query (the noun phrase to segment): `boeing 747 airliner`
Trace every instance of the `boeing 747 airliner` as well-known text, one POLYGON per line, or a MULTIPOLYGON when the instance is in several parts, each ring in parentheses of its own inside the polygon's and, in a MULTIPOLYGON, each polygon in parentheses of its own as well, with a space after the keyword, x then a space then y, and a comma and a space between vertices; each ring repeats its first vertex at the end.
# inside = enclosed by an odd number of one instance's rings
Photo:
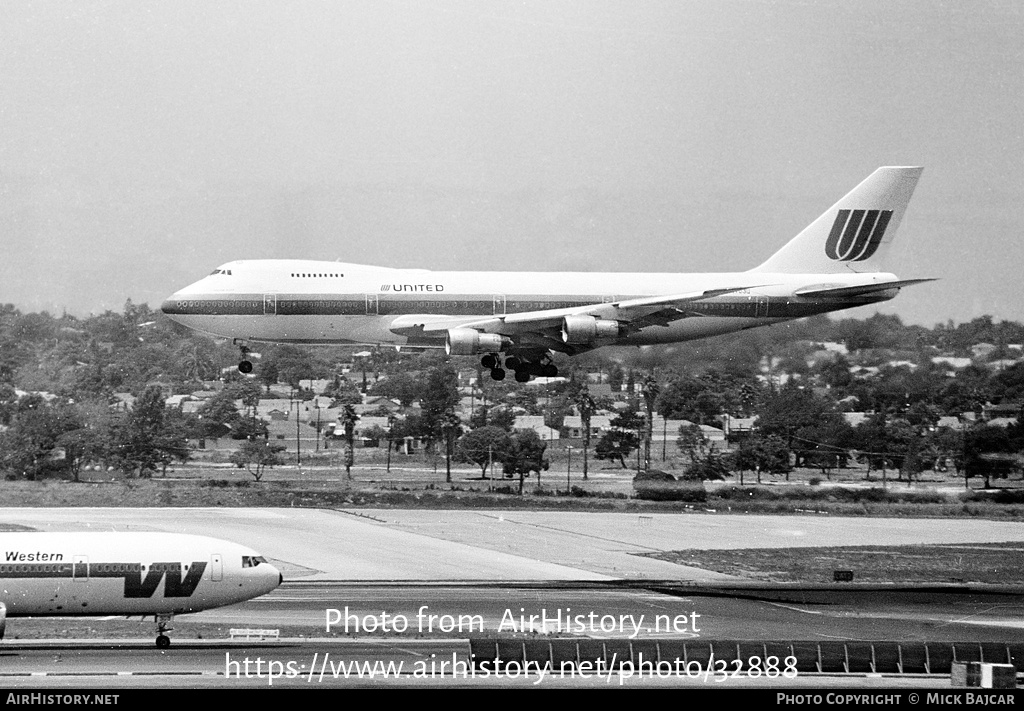
POLYGON ((231 339, 242 348, 241 372, 252 372, 252 363, 244 357, 252 342, 443 347, 454 355, 483 355, 482 363, 498 381, 513 369, 516 381, 525 382, 532 376, 554 376, 553 351, 573 355, 604 346, 656 344, 690 340, 888 300, 902 288, 931 279, 901 280, 883 269, 883 261, 921 173, 921 167, 880 167, 761 265, 743 273, 440 272, 304 260, 246 260, 227 263, 166 299, 161 308, 170 318, 196 330, 231 339))
POLYGON ((154 616, 157 626, 156 647, 165 648, 171 644, 165 633, 173 616, 228 605, 251 599, 275 589, 283 580, 278 570, 254 551, 232 542, 185 534, 94 532, 78 533, 20 532, 0 534, 0 639, 8 617, 122 615, 154 616))

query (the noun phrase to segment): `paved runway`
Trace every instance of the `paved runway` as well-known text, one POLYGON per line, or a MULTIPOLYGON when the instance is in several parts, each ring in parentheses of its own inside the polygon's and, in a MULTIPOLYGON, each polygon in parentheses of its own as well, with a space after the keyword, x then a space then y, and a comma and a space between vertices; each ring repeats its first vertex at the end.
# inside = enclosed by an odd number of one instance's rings
MULTIPOLYGON (((838 639, 857 640, 965 643, 965 649, 1017 639, 1016 631, 1003 629, 990 618, 982 628, 964 624, 964 601, 922 606, 888 603, 884 596, 867 603, 793 606, 764 601, 699 595, 664 595, 638 585, 571 583, 545 585, 297 582, 245 603, 177 618, 172 648, 158 651, 149 640, 30 640, 9 638, 0 644, 0 687, 32 688, 91 687, 122 689, 143 687, 216 688, 262 687, 313 688, 394 685, 421 688, 457 686, 648 686, 817 688, 889 688, 895 686, 948 688, 949 679, 935 674, 924 677, 806 675, 769 682, 763 677, 748 677, 747 667, 727 669, 744 673, 707 679, 678 673, 662 678, 604 678, 532 674, 503 678, 475 676, 466 667, 471 649, 467 637, 490 638, 501 632, 533 644, 562 636, 555 627, 569 623, 570 615, 591 629, 571 630, 574 635, 621 649, 631 641, 650 651, 656 641, 744 640, 832 642, 838 639), (284 637, 274 641, 229 641, 217 625, 280 629, 284 637), (347 608, 348 621, 337 620, 329 633, 325 629, 325 610, 347 608), (383 621, 385 610, 391 630, 368 633, 357 628, 371 620, 383 621), (462 665, 463 673, 431 666, 444 660, 462 665), (669 622, 678 629, 658 629, 669 622)), ((12 620, 13 630, 24 631, 27 620, 12 620)), ((56 618, 32 622, 60 624, 56 618)), ((748 653, 759 646, 747 644, 748 653)))
MULTIPOLYGON (((139 687, 149 685, 225 688, 225 655, 236 647, 205 638, 225 635, 228 627, 279 627, 294 639, 269 655, 283 662, 295 660, 303 674, 329 651, 332 659, 418 662, 439 653, 465 654, 465 643, 443 641, 466 633, 431 635, 347 635, 367 643, 348 647, 323 638, 326 608, 350 606, 357 615, 401 614, 412 620, 423 604, 439 615, 479 614, 486 622, 485 635, 498 632, 506 610, 531 614, 555 608, 633 618, 701 614, 700 631, 676 631, 671 637, 773 639, 942 639, 1005 640, 1019 633, 1005 621, 1022 617, 1019 600, 1003 607, 965 598, 948 604, 921 606, 884 599, 872 608, 859 603, 818 606, 643 590, 643 581, 664 580, 723 583, 734 579, 708 571, 645 558, 637 554, 687 548, 773 548, 803 546, 1024 541, 1024 523, 949 519, 879 519, 711 514, 634 514, 473 510, 168 509, 0 508, 0 522, 56 531, 108 530, 185 532, 218 537, 250 545, 278 563, 291 584, 249 603, 177 618, 174 647, 169 653, 153 649, 149 625, 134 627, 146 641, 109 644, 66 642, 43 648, 9 637, 0 646, 4 673, 0 683, 19 686, 139 687), (636 582, 626 588, 605 584, 616 579, 636 582)), ((934 685, 937 680, 829 678, 809 681, 809 685, 934 685)), ((409 675, 391 682, 420 687, 489 683, 432 676, 411 682, 409 675)), ((57 620, 12 620, 8 627, 30 637, 28 625, 68 625, 57 620)), ((232 679, 229 686, 268 685, 265 677, 232 679)), ((90 625, 98 637, 115 620, 93 620, 90 625)), ((310 681, 300 674, 280 684, 309 687, 310 681)), ((589 631, 583 636, 622 637, 629 632, 589 631)), ((259 643, 236 648, 260 653, 259 643)), ((660 632, 645 629, 642 636, 658 638, 660 632)), ((515 633, 545 634, 532 628, 515 633)), ((515 682, 531 686, 535 679, 515 682)))
MULTIPOLYGON (((469 665, 470 649, 465 641, 447 643, 385 640, 312 640, 304 642, 234 644, 202 641, 161 651, 130 643, 76 643, 60 645, 23 645, 15 650, 0 649, 0 684, 8 694, 13 689, 100 689, 117 690, 154 689, 149 695, 123 694, 118 705, 132 701, 153 704, 158 693, 166 704, 167 693, 155 689, 338 689, 396 687, 420 690, 434 688, 604 688, 803 689, 907 689, 948 688, 949 680, 932 676, 801 674, 786 679, 777 673, 773 679, 724 668, 706 675, 695 669, 656 675, 623 668, 584 672, 571 669, 546 670, 542 675, 532 669, 483 670, 469 665)), ((767 694, 760 698, 769 703, 775 699, 767 694)))
POLYGON ((197 508, 191 509, 1 508, 0 522, 27 525, 43 530, 122 530, 184 532, 218 537, 243 543, 280 562, 286 577, 316 580, 488 580, 493 581, 647 579, 671 579, 701 581, 730 580, 729 576, 642 557, 636 554, 680 549, 771 548, 803 546, 898 545, 921 543, 972 543, 1024 541, 1024 523, 967 519, 888 519, 710 514, 639 514, 473 510, 442 510, 197 508))

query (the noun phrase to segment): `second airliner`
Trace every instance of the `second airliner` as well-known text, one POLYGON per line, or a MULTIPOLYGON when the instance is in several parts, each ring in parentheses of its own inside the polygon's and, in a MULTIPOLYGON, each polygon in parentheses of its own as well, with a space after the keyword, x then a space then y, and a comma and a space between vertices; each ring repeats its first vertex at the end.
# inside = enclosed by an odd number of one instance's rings
POLYGON ((169 317, 193 329, 233 340, 242 350, 241 372, 251 372, 252 364, 245 356, 253 342, 443 347, 453 355, 482 355, 481 363, 499 381, 510 369, 521 383, 535 376, 558 375, 551 356, 557 351, 571 356, 603 346, 656 344, 690 340, 888 300, 903 288, 929 279, 900 279, 885 269, 884 260, 923 169, 919 167, 881 167, 873 173, 762 264, 748 271, 731 273, 631 273, 426 271, 307 260, 242 260, 228 263, 169 297, 161 307, 169 317))

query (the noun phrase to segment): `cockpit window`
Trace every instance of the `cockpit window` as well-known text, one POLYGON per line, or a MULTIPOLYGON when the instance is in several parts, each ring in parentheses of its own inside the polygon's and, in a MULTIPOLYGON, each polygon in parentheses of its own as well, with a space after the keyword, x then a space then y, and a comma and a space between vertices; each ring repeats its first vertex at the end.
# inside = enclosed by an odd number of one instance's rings
POLYGON ((215 269, 210 275, 224 274, 225 275, 232 275, 232 271, 231 270, 219 269, 215 269))
POLYGON ((242 568, 252 568, 257 566, 262 563, 267 563, 266 559, 262 556, 242 556, 242 568))

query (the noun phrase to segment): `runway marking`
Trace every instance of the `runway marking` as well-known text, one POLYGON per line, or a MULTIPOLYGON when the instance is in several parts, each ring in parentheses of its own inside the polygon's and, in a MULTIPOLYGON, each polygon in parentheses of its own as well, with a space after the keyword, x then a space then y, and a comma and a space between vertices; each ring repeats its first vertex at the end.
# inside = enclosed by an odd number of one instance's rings
POLYGON ((825 613, 821 611, 803 609, 798 607, 781 603, 769 601, 765 601, 770 605, 785 609, 791 611, 799 612, 805 614, 820 615, 824 615, 825 613))
MULTIPOLYGON (((981 610, 974 611, 971 615, 955 619, 948 620, 947 624, 959 623, 962 624, 994 624, 994 622, 978 620, 979 616, 989 612, 1000 611, 1004 608, 1016 609, 1017 605, 993 605, 981 610)), ((1017 623, 1023 626, 1024 623, 1017 623)))
MULTIPOLYGON (((501 521, 506 521, 518 525, 553 531, 594 540, 598 540, 630 547, 642 549, 654 552, 662 552, 663 549, 643 545, 618 539, 604 537, 557 527, 551 525, 536 523, 531 523, 502 516, 497 516, 481 513, 477 514, 481 516, 501 521)), ((608 552, 617 552, 632 555, 633 553, 627 550, 608 552)))
POLYGON ((401 647, 398 647, 397 650, 398 651, 408 654, 412 656, 425 657, 429 656, 427 654, 423 653, 416 652, 412 650, 401 647))
POLYGON ((80 672, 0 672, 0 678, 11 677, 100 677, 115 676, 120 677, 143 676, 212 676, 223 675, 223 672, 191 671, 111 671, 83 671, 80 672))
POLYGON ((370 520, 372 521, 387 524, 391 522, 371 515, 360 513, 359 512, 345 509, 333 509, 336 513, 340 513, 359 518, 370 520))

